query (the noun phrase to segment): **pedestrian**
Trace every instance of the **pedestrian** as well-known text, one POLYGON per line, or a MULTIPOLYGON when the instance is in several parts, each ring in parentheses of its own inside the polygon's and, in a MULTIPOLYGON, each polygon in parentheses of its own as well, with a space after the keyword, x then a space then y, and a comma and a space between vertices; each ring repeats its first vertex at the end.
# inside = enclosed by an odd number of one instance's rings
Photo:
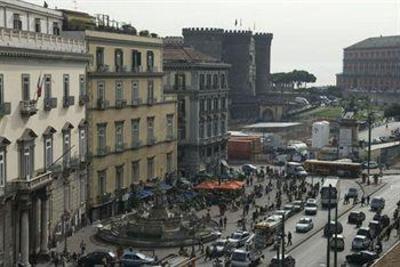
POLYGON ((199 246, 199 250, 202 254, 204 251, 204 244, 202 240, 203 239, 199 239, 199 243, 198 241, 199 246))
POLYGON ((365 198, 363 195, 361 198, 361 207, 363 207, 365 203, 365 198))
POLYGON ((204 261, 207 261, 209 258, 210 260, 211 250, 209 245, 208 247, 207 245, 206 250, 204 261))
POLYGON ((287 244, 288 246, 292 245, 292 235, 290 231, 289 231, 287 236, 288 240, 287 244))
POLYGON ((81 251, 81 255, 84 256, 85 255, 86 245, 84 241, 85 240, 81 240, 80 247, 81 251))
POLYGON ((370 201, 370 195, 367 195, 366 202, 367 200, 367 205, 369 205, 370 201))
POLYGON ((219 222, 219 226, 222 230, 223 226, 223 219, 224 218, 220 217, 219 222))
POLYGON ((392 228, 390 225, 387 230, 386 240, 387 242, 390 238, 391 233, 392 229, 392 228))
POLYGON ((226 229, 227 225, 227 218, 228 217, 224 216, 224 223, 223 221, 224 225, 224 229, 226 229))

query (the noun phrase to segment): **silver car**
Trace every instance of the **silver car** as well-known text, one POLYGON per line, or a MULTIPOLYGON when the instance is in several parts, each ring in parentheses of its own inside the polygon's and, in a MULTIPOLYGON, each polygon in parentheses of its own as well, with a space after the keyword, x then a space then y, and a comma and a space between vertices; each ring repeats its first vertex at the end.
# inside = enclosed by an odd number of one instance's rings
POLYGON ((303 233, 305 233, 313 229, 313 222, 311 218, 303 217, 297 222, 296 227, 296 232, 303 233))

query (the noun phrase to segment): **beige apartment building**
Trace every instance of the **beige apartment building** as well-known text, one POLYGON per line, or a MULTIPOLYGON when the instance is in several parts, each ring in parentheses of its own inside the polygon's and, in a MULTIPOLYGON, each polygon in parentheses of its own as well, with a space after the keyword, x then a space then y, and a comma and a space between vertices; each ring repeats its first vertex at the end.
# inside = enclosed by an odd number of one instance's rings
POLYGON ((69 16, 86 21, 85 27, 72 23, 68 25, 71 35, 86 40, 88 44, 89 53, 93 58, 88 68, 88 85, 89 103, 87 113, 89 128, 89 149, 91 156, 91 162, 89 170, 89 179, 88 198, 92 220, 108 217, 124 211, 132 191, 141 182, 145 182, 157 178, 163 178, 176 171, 177 144, 176 131, 177 109, 175 97, 163 96, 162 83, 163 72, 162 67, 162 39, 155 37, 143 32, 139 35, 133 27, 126 25, 122 27, 110 26, 108 16, 98 16, 91 24, 89 15, 72 11, 64 11, 65 18, 69 16))
POLYGON ((30 266, 29 259, 30 255, 48 255, 50 245, 61 238, 74 226, 78 228, 86 209, 86 170, 87 134, 85 117, 86 89, 86 66, 89 60, 85 41, 62 38, 62 12, 16 0, 0 0, 0 181, 0 266, 14 266, 17 262, 23 266, 30 266))

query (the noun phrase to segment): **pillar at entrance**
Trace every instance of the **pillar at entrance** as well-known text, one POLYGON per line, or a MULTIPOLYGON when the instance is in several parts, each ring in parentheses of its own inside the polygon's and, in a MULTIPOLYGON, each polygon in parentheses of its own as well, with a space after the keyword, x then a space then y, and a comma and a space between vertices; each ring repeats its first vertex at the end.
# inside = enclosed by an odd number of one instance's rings
POLYGON ((40 226, 41 207, 41 202, 40 198, 36 198, 34 204, 34 215, 35 219, 34 226, 34 242, 35 248, 34 246, 35 253, 39 253, 40 249, 40 232, 41 224, 40 226))
POLYGON ((49 251, 48 250, 48 244, 49 230, 48 232, 49 227, 48 223, 49 219, 49 200, 47 195, 46 197, 41 200, 41 242, 40 253, 44 255, 47 255, 49 251))
POLYGON ((21 249, 21 261, 22 265, 26 267, 30 267, 31 266, 29 262, 29 216, 28 211, 27 209, 23 209, 21 213, 21 238, 20 243, 21 249))

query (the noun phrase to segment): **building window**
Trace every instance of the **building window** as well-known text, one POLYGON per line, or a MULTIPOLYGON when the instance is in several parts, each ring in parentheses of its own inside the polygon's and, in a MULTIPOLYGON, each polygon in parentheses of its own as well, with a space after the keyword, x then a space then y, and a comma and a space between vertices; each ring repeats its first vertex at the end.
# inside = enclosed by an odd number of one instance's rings
POLYGON ((207 89, 211 89, 211 85, 212 79, 211 74, 207 74, 206 78, 207 76, 206 87, 207 89))
POLYGON ((13 29, 16 30, 22 30, 22 22, 21 18, 19 14, 15 13, 14 15, 13 13, 13 29))
POLYGON ((212 109, 212 99, 210 98, 208 99, 207 100, 207 111, 211 111, 212 109))
POLYGON ((97 47, 96 50, 96 61, 97 69, 99 72, 100 68, 104 67, 104 48, 102 47, 97 47))
POLYGON ((123 137, 124 123, 125 122, 116 122, 115 125, 115 149, 117 150, 119 150, 123 149, 123 145, 124 141, 123 137))
POLYGON ((132 145, 135 146, 139 144, 140 142, 140 119, 135 119, 131 121, 132 127, 132 145))
POLYGON ((6 182, 6 153, 4 149, 2 150, 0 150, 0 187, 4 187, 6 182))
POLYGON ((58 23, 59 22, 53 22, 53 34, 56 35, 60 35, 60 27, 58 23))
POLYGON ((118 190, 122 190, 120 189, 124 188, 124 166, 122 165, 116 167, 116 183, 115 188, 118 190))
POLYGON ((174 115, 173 114, 169 114, 166 116, 167 126, 166 124, 167 128, 167 138, 173 138, 173 133, 174 121, 173 123, 174 119, 174 115))
POLYGON ((213 107, 214 111, 217 111, 219 107, 218 98, 214 98, 213 101, 213 107))
POLYGON ((176 75, 175 73, 175 90, 185 90, 186 88, 185 74, 181 73, 177 73, 176 75))
POLYGON ((225 134, 226 132, 226 125, 225 118, 226 117, 222 116, 220 122, 220 126, 221 134, 225 134))
POLYGON ((227 102, 225 97, 224 97, 222 98, 221 99, 221 108, 226 109, 227 107, 227 102))
POLYGON ((64 97, 68 97, 70 94, 70 79, 69 74, 64 74, 63 77, 63 91, 64 97))
POLYGON ((148 180, 150 180, 154 178, 155 178, 154 165, 154 157, 152 157, 147 159, 147 176, 148 180))
POLYGON ((27 101, 31 100, 30 99, 30 75, 28 74, 22 74, 22 100, 27 101))
POLYGON ((133 80, 131 84, 132 96, 132 104, 136 103, 139 104, 138 102, 139 96, 139 82, 138 80, 134 80, 134 82, 133 80))
POLYGON ((139 182, 140 176, 140 161, 135 161, 133 162, 132 163, 132 183, 136 183, 139 182))
POLYGON ((87 201, 87 181, 85 177, 86 176, 85 174, 81 174, 80 177, 80 202, 83 203, 87 201))
POLYGON ((199 134, 200 138, 204 138, 204 121, 200 121, 199 126, 199 134))
POLYGON ((140 52, 136 50, 132 50, 132 71, 135 72, 139 72, 140 70, 141 64, 141 52, 140 52))
POLYGON ((172 152, 168 152, 170 153, 167 153, 166 158, 167 163, 166 161, 167 174, 168 173, 169 173, 173 171, 173 163, 172 152))
POLYGON ((86 133, 87 131, 85 126, 81 126, 79 129, 79 154, 81 161, 86 161, 87 147, 86 137, 86 133))
POLYGON ((106 146, 106 130, 107 124, 98 124, 97 127, 97 145, 99 152, 101 152, 105 150, 106 146))
POLYGON ((200 101, 200 108, 199 106, 200 110, 200 114, 201 113, 205 111, 205 101, 206 100, 202 99, 200 101))
POLYGON ((115 97, 116 101, 118 100, 122 100, 124 99, 123 92, 123 85, 122 81, 116 81, 115 93, 115 97))
POLYGON ((3 104, 4 102, 4 81, 3 76, 4 75, 0 74, 0 104, 3 104))
POLYGON ((212 120, 210 119, 208 119, 207 124, 207 137, 211 137, 212 135, 212 120))
POLYGON ((147 91, 148 95, 147 93, 148 100, 152 101, 154 98, 154 81, 152 80, 148 80, 148 89, 147 91))
POLYGON ((106 192, 106 170, 103 170, 98 172, 98 192, 99 196, 103 196, 106 192))
POLYGON ((79 92, 80 96, 85 96, 87 95, 86 90, 86 84, 85 75, 81 74, 80 76, 79 74, 79 92))
POLYGON ((123 53, 122 49, 116 49, 115 52, 115 71, 118 72, 122 72, 123 70, 123 53))
POLYGON ((70 167, 71 155, 71 131, 69 130, 64 130, 63 133, 63 165, 65 168, 69 168, 70 167))
POLYGON ((97 99, 103 101, 105 100, 105 82, 103 81, 98 81, 97 84, 97 99))
POLYGON ((200 90, 204 90, 205 88, 204 89, 205 85, 205 76, 204 74, 200 74, 199 81, 199 86, 200 90))
POLYGON ((41 31, 41 19, 39 18, 35 18, 35 31, 36 33, 40 33, 41 31))
POLYGON ((186 109, 185 100, 184 98, 180 98, 178 102, 178 112, 183 115, 185 114, 186 109))
POLYGON ((221 74, 221 88, 226 88, 226 81, 225 74, 221 74))
POLYGON ((46 170, 52 165, 53 161, 53 140, 51 136, 49 136, 44 139, 45 157, 45 168, 46 170))
POLYGON ((218 136, 218 119, 216 118, 214 118, 213 124, 213 128, 214 136, 218 136))
POLYGON ((51 98, 52 94, 52 79, 50 74, 46 74, 45 76, 44 74, 44 94, 46 99, 51 98))
POLYGON ((218 76, 219 75, 215 74, 213 76, 213 87, 214 89, 218 89, 219 85, 218 76))
POLYGON ((147 70, 149 71, 153 71, 154 65, 154 52, 152 51, 147 51, 147 70))
POLYGON ((22 141, 21 140, 19 150, 20 148, 20 177, 29 181, 32 179, 34 171, 34 139, 32 139, 28 141, 22 141))
POLYGON ((147 136, 149 139, 150 140, 154 139, 154 122, 155 118, 153 117, 148 117, 147 120, 147 136))

